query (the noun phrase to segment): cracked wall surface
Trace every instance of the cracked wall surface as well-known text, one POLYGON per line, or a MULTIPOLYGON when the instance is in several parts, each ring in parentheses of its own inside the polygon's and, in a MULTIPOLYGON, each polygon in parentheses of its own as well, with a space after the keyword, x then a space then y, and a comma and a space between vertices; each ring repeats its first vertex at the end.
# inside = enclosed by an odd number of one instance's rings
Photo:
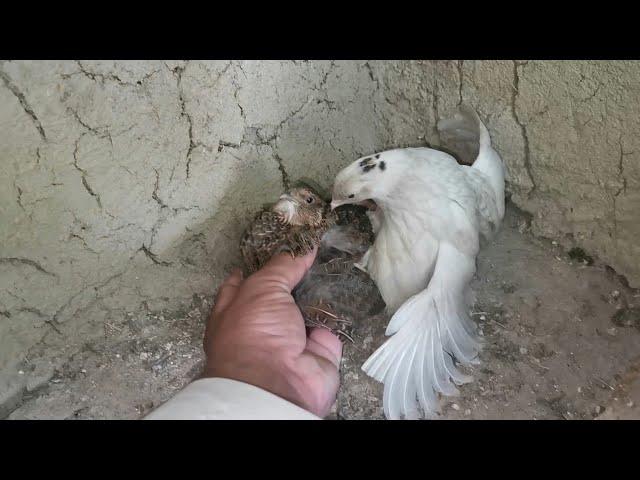
POLYGON ((0 61, 0 408, 10 409, 25 392, 50 379, 52 370, 88 340, 108 335, 108 327, 128 312, 179 308, 197 294, 210 295, 229 267, 238 262, 237 241, 248 220, 292 181, 307 177, 327 188, 341 167, 361 155, 396 146, 439 145, 436 121, 450 114, 462 100, 479 109, 509 170, 508 190, 516 204, 533 215, 534 231, 601 257, 636 286, 640 284, 640 224, 637 212, 640 201, 639 126, 640 62, 401 61, 83 61, 46 62, 0 61), (29 363, 30 378, 17 373, 29 363))

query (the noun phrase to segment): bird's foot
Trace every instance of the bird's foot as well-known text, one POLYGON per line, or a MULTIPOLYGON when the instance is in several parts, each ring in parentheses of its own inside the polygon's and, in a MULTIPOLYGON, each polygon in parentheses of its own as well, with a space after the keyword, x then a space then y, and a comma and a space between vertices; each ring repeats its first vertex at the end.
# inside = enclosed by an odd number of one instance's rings
POLYGON ((316 305, 307 305, 302 308, 305 320, 305 324, 309 327, 318 327, 328 329, 342 340, 346 338, 352 343, 354 343, 350 330, 352 325, 352 321, 341 317, 333 313, 330 305, 326 305, 321 302, 316 305))
POLYGON ((357 262, 353 264, 354 266, 355 267, 365 273, 368 274, 367 270, 366 269, 365 265, 359 262, 357 262))
POLYGON ((350 269, 352 264, 351 260, 343 258, 337 257, 339 258, 334 258, 320 265, 324 272, 328 275, 340 275, 345 273, 350 269))

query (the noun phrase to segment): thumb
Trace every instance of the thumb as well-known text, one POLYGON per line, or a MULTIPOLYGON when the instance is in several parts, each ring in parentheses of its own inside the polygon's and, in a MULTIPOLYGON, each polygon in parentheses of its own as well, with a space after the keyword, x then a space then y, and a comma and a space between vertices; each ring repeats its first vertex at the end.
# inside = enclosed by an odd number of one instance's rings
POLYGON ((283 253, 275 256, 259 271, 254 274, 255 280, 260 279, 261 282, 278 284, 289 293, 291 292, 302 279, 313 263, 317 253, 317 247, 314 247, 313 251, 304 256, 294 258, 288 253, 283 253))

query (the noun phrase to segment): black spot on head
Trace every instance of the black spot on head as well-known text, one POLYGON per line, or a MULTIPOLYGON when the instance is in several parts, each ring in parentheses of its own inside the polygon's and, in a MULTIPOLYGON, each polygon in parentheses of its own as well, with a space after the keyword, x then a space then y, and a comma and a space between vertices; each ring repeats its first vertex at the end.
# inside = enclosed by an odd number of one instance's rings
POLYGON ((347 197, 351 199, 355 197, 355 194, 351 194, 347 197))
POLYGON ((368 163, 370 159, 368 158, 364 158, 359 162, 359 166, 362 167, 364 167, 368 163))
POLYGON ((376 164, 370 164, 372 165, 367 165, 363 168, 363 172, 366 173, 375 168, 376 166, 376 164))
POLYGON ((380 158, 380 154, 376 154, 375 157, 375 159, 379 159, 380 158))
POLYGON ((384 161, 381 161, 379 164, 379 168, 383 171, 385 170, 386 166, 386 165, 384 161))

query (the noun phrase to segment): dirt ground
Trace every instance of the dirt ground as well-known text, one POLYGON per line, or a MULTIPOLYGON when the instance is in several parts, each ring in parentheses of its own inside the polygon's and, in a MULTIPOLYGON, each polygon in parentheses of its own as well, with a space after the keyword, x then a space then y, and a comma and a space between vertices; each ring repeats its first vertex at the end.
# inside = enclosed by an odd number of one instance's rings
MULTIPOLYGON (((608 267, 575 254, 571 256, 553 241, 537 239, 530 234, 527 216, 510 206, 501 231, 492 244, 480 254, 474 288, 477 298, 474 314, 485 340, 481 364, 471 371, 476 381, 462 387, 460 397, 442 399, 442 419, 592 419, 640 418, 640 293, 631 289, 608 267)), ((153 311, 131 312, 117 322, 105 325, 104 339, 87 344, 64 365, 32 380, 18 407, 9 415, 9 419, 138 419, 165 401, 198 374, 202 364, 201 342, 204 320, 211 307, 212 299, 195 296, 189 308, 179 311, 153 311)), ((346 346, 341 369, 342 385, 331 419, 382 419, 382 386, 369 378, 360 370, 360 365, 383 341, 387 319, 380 317, 358 327, 355 333, 360 344, 346 346)), ((27 376, 36 366, 27 359, 22 371, 27 376)))

